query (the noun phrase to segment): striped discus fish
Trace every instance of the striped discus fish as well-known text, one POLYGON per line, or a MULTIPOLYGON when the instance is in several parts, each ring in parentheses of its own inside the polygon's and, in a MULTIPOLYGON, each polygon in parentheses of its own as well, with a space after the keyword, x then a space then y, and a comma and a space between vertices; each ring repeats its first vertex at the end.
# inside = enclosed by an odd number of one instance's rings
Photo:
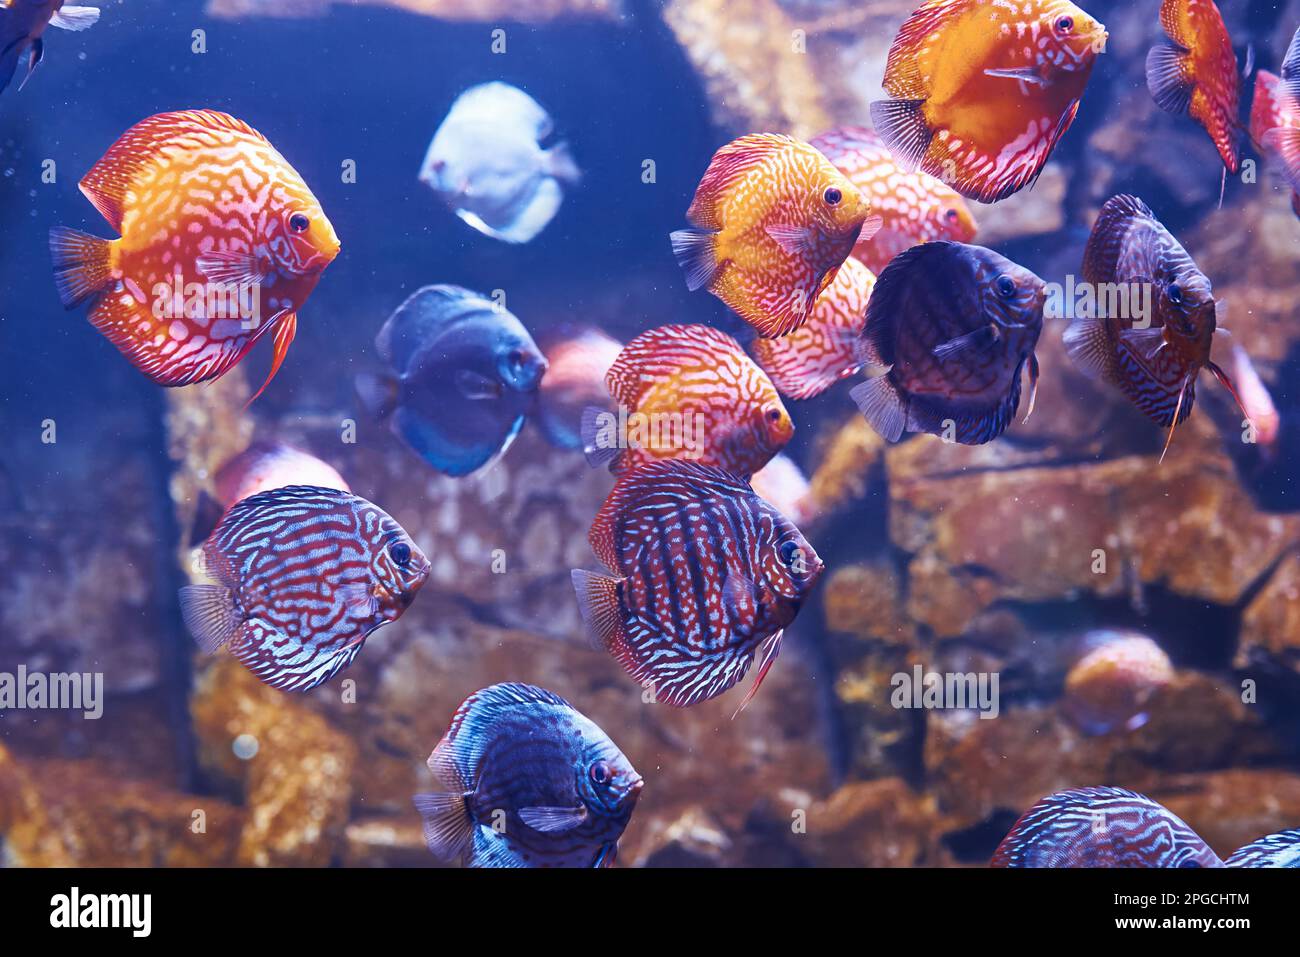
POLYGON ((1182 820, 1158 803, 1133 791, 1116 787, 1092 787, 1058 792, 1038 802, 1017 821, 994 853, 991 867, 1028 868, 1088 867, 1137 868, 1222 867, 1222 862, 1207 844, 1182 820))
POLYGON ((880 277, 871 296, 858 352, 866 374, 872 375, 850 393, 872 427, 888 441, 897 442, 905 432, 928 432, 962 444, 976 445, 992 441, 1005 431, 1020 405, 1022 372, 1028 364, 1030 391, 1026 419, 1032 413, 1039 369, 1034 350, 1041 332, 1046 286, 1034 273, 983 247, 940 242, 913 247, 895 258, 880 277))
POLYGON ((1191 116, 1207 131, 1222 159, 1226 175, 1240 171, 1240 138, 1238 65, 1231 41, 1218 8, 1212 0, 1162 0, 1160 20, 1166 36, 1148 51, 1146 70, 1148 88, 1157 105, 1167 112, 1191 116))
POLYGON ((882 222, 880 230, 870 239, 860 239, 852 254, 874 273, 880 273, 896 255, 915 245, 942 240, 970 243, 976 235, 977 224, 965 200, 955 191, 938 179, 920 171, 910 172, 901 167, 875 131, 866 128, 849 126, 827 132, 809 141, 849 178, 869 201, 882 222))
POLYGON ((856 346, 865 320, 869 299, 877 279, 871 270, 851 256, 844 263, 835 280, 818 302, 807 322, 789 335, 779 339, 759 339, 752 344, 755 357, 781 394, 796 400, 810 399, 824 392, 837 382, 856 374, 860 367, 856 346))
POLYGON ((1224 862, 1227 867, 1273 868, 1300 868, 1300 829, 1291 829, 1266 836, 1238 849, 1224 862))
POLYGON ((263 682, 285 691, 310 691, 353 662, 370 632, 400 617, 428 577, 429 561, 397 522, 372 503, 348 492, 311 486, 291 486, 260 493, 231 506, 203 547, 204 570, 217 584, 183 586, 179 594, 185 622, 201 648, 211 654, 224 645, 263 682))
POLYGON ((927 0, 904 24, 890 49, 883 86, 893 99, 871 103, 874 127, 905 169, 921 168, 967 197, 988 203, 1005 199, 1036 180, 1055 147, 1074 120, 1097 55, 1105 50, 1107 35, 1104 26, 1068 0, 1018 0, 1014 3, 990 3, 986 0, 927 0))
POLYGON ((644 783, 628 760, 601 728, 554 693, 524 683, 497 684, 470 695, 458 708, 447 731, 428 759, 428 766, 447 793, 417 794, 413 801, 423 818, 427 846, 437 857, 476 867, 611 867, 615 862, 620 838, 633 812, 644 783))
POLYGON ((593 524, 588 537, 595 554, 617 577, 576 570, 571 573, 581 612, 594 646, 610 652, 636 680, 653 689, 656 699, 681 708, 718 696, 742 680, 761 645, 763 654, 756 680, 740 707, 751 699, 779 654, 782 635, 824 570, 823 562, 796 526, 739 479, 719 469, 683 461, 662 461, 643 466, 621 476, 593 524))
POLYGON ((621 409, 617 414, 593 407, 584 411, 582 426, 584 449, 593 466, 608 464, 616 474, 652 461, 685 458, 747 477, 761 468, 788 443, 795 427, 771 380, 731 336, 705 325, 670 325, 644 332, 626 344, 606 374, 605 384, 621 409))
POLYGON ((306 183, 264 136, 241 121, 223 113, 201 110, 159 114, 136 124, 119 139, 81 181, 81 190, 122 237, 110 241, 62 226, 50 230, 50 245, 60 298, 68 310, 90 301, 89 321, 150 379, 164 386, 181 386, 218 378, 238 363, 267 331, 274 329, 274 351, 270 371, 256 398, 276 374, 296 333, 297 313, 341 248, 334 229, 306 183))
MULTIPOLYGON (((1085 374, 1117 386, 1148 418, 1169 430, 1161 460, 1168 449, 1176 427, 1190 415, 1195 401, 1196 380, 1201 369, 1208 369, 1242 406, 1231 380, 1209 357, 1217 324, 1217 305, 1210 282, 1191 257, 1140 198, 1121 194, 1105 203, 1084 251, 1083 275, 1092 289, 1149 290, 1150 316, 1138 315, 1143 310, 1119 308, 1120 315, 1079 316, 1066 330, 1064 339, 1068 355, 1085 374)), ((1098 312, 1110 312, 1109 305, 1098 295, 1098 312)))
POLYGON ((791 137, 777 134, 750 134, 727 144, 715 153, 686 214, 694 228, 671 233, 672 248, 692 291, 706 287, 766 338, 785 336, 804 322, 856 243, 871 237, 879 227, 879 218, 869 217, 870 202, 815 148, 791 137))
POLYGON ((1279 76, 1262 69, 1256 75, 1255 91, 1251 109, 1250 135, 1262 152, 1276 156, 1280 160, 1283 173, 1292 189, 1292 208, 1300 218, 1300 29, 1296 30, 1288 49, 1279 76))

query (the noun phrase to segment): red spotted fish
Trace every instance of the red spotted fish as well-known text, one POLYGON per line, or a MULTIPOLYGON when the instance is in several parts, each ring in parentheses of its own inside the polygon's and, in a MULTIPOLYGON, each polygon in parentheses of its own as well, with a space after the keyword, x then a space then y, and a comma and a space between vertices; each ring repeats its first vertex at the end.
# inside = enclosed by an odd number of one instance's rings
POLYGON ((1107 35, 1104 26, 1068 0, 1021 0, 993 3, 986 0, 928 0, 904 23, 889 52, 884 87, 892 99, 871 103, 874 127, 905 169, 921 168, 967 197, 988 203, 1002 200, 1034 182, 1076 115, 1097 55, 1105 50, 1107 35))
POLYGON ((1269 868, 1300 868, 1300 829, 1290 829, 1266 836, 1238 849, 1224 862, 1227 867, 1269 868))
POLYGON ((1151 316, 1138 315, 1143 310, 1119 309, 1129 315, 1080 316, 1065 330, 1064 339, 1068 355, 1085 374, 1117 386, 1148 418, 1169 430, 1161 460, 1167 452, 1177 425, 1188 418, 1194 405, 1197 375, 1207 368, 1242 406, 1230 378, 1209 356, 1217 325, 1217 305, 1209 279, 1201 272, 1191 257, 1140 198, 1120 194, 1105 203, 1084 251, 1083 275, 1093 289, 1150 287, 1151 316))
POLYGON ((1028 868, 1095 867, 1124 868, 1165 868, 1220 867, 1223 863, 1205 842, 1182 820, 1158 803, 1133 791, 1116 787, 1092 787, 1058 792, 1038 802, 1017 821, 994 853, 991 867, 1028 868))
POLYGON ((27 70, 19 89, 23 88, 44 58, 44 33, 48 26, 70 31, 84 31, 99 21, 100 9, 92 6, 68 4, 63 0, 0 0, 0 92, 4 91, 11 82, 23 54, 28 53, 27 70))
POLYGON ((941 240, 969 243, 975 238, 978 226, 963 196, 938 179, 920 171, 910 172, 899 165, 878 135, 871 129, 848 126, 824 133, 809 142, 844 173, 871 203, 873 211, 883 222, 875 236, 858 242, 852 255, 874 273, 880 273, 895 256, 914 245, 941 240))
POLYGON ((633 678, 652 690, 656 700, 682 708, 713 698, 742 681, 759 649, 763 652, 757 677, 740 708, 752 698, 778 655, 783 633, 824 571, 823 563, 797 527, 741 480, 721 470, 687 461, 660 461, 622 474, 593 523, 589 536, 593 550, 612 575, 574 569, 572 577, 582 616, 594 646, 612 654, 633 678))
POLYGON ((781 339, 757 339, 752 346, 755 358, 782 394, 796 400, 810 399, 824 392, 837 382, 856 374, 860 367, 857 346, 876 276, 864 265, 851 256, 841 268, 835 280, 818 302, 807 323, 781 339))
POLYGON ((1166 36, 1148 51, 1146 70, 1148 89, 1161 110, 1176 114, 1189 115, 1205 129, 1222 158, 1225 174, 1236 174, 1240 168, 1239 84, 1237 59, 1221 15, 1213 0, 1163 0, 1160 11, 1160 21, 1166 36))
POLYGON ((257 494, 232 505, 202 548, 203 569, 216 583, 185 586, 179 592, 185 622, 202 650, 211 653, 224 646, 260 680, 283 691, 309 691, 330 679, 354 660, 372 631, 402 616, 427 578, 431 565, 397 521, 373 504, 345 491, 307 486, 291 486, 257 494))
POLYGON ((621 409, 615 413, 593 407, 583 415, 582 433, 588 458, 596 466, 607 463, 616 474, 655 460, 685 458, 747 477, 762 467, 791 439, 795 428, 771 380, 730 335, 704 325, 671 325, 650 330, 629 341, 607 372, 605 383, 621 409))
POLYGON ((619 840, 631 817, 644 781, 601 728, 554 693, 523 683, 497 684, 470 695, 457 709, 449 728, 427 760, 430 769, 445 792, 415 795, 414 804, 423 817, 427 846, 438 858, 474 867, 610 867, 615 863, 619 840))
POLYGON ((1300 28, 1292 39, 1283 63, 1281 77, 1263 69, 1257 73, 1250 123, 1250 135, 1262 151, 1275 157, 1280 161, 1283 173, 1292 189, 1292 207, 1300 218, 1300 28))
POLYGON ((255 399, 276 375, 295 336, 298 312, 341 247, 331 224, 303 179, 261 134, 233 116, 208 110, 156 114, 128 130, 80 182, 81 190, 122 238, 107 240, 61 226, 50 230, 50 245, 60 299, 69 310, 89 301, 89 321, 150 379, 164 386, 181 386, 218 378, 238 363, 269 330, 275 334, 271 369, 255 399))
POLYGON ((1022 373, 1028 365, 1030 393, 1026 418, 1032 413, 1039 369, 1034 351, 1041 331, 1046 294, 1044 282, 1032 272, 983 247, 941 242, 913 247, 894 259, 878 279, 870 301, 858 352, 868 379, 851 390, 854 400, 872 427, 889 442, 897 442, 905 432, 927 432, 961 444, 976 445, 991 441, 1003 433, 1020 407, 1022 373))
POLYGON ((692 291, 706 287, 766 338, 785 336, 804 322, 856 243, 873 236, 881 221, 871 216, 870 202, 820 152, 805 142, 780 134, 750 134, 727 144, 715 153, 686 214, 693 228, 671 233, 672 248, 692 291))
POLYGON ((1144 725, 1149 717, 1147 706, 1153 696, 1174 679, 1174 668, 1168 656, 1151 638, 1133 632, 1097 631, 1085 636, 1079 654, 1066 676, 1061 709, 1084 734, 1099 735, 1122 729, 1132 731, 1144 725))

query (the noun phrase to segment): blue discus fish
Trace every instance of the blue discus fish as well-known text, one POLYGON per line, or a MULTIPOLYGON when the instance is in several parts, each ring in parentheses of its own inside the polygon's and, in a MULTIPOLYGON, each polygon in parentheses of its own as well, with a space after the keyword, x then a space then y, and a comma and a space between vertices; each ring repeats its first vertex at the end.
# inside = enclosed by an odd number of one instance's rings
POLYGON ((503 683, 473 693, 458 708, 447 731, 428 759, 428 766, 447 792, 415 795, 414 804, 424 818, 424 833, 431 852, 445 860, 459 859, 467 867, 610 867, 615 861, 619 839, 629 822, 644 782, 618 748, 599 727, 556 694, 527 684, 503 683))
POLYGON ((420 181, 434 190, 463 221, 487 236, 510 243, 525 243, 536 237, 558 212, 564 193, 561 183, 576 184, 582 176, 565 143, 542 147, 553 131, 551 117, 531 96, 503 82, 491 82, 472 87, 459 96, 433 138, 419 175, 420 181))
POLYGON ((1161 804, 1127 789, 1115 787, 1092 787, 1058 792, 1038 802, 1018 820, 996 850, 991 862, 992 867, 1027 868, 1089 867, 1145 868, 1222 867, 1222 862, 1212 850, 1188 825, 1161 804))
POLYGON ((1300 868, 1300 829, 1289 829, 1259 839, 1235 851, 1224 863, 1229 867, 1270 868, 1300 868))
POLYGON ((355 381, 363 405, 436 469, 455 477, 471 473, 506 451, 522 428, 548 364, 519 318, 485 296, 457 286, 437 285, 421 288, 393 313, 376 338, 377 349, 392 371, 384 375, 361 374, 355 381))

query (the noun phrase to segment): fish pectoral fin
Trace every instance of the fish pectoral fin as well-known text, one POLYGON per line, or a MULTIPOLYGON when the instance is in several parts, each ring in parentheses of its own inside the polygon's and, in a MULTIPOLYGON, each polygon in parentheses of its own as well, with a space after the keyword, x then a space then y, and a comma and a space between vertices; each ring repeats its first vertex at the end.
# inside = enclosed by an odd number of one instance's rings
POLYGON ((758 590, 754 582, 742 575, 732 574, 725 579, 722 589, 722 605, 729 621, 743 620, 747 611, 756 608, 758 590))
POLYGON ((784 631, 782 630, 777 632, 767 640, 763 647, 757 674, 752 685, 739 706, 731 717, 733 721, 745 709, 759 689, 772 665, 779 655, 784 631))
POLYGON ((260 396, 275 377, 296 335, 296 312, 283 312, 258 329, 249 343, 250 347, 263 333, 266 328, 275 325, 274 348, 271 366, 265 380, 261 386, 244 405, 245 411, 260 396))
POLYGON ((811 228, 789 224, 777 224, 765 225, 765 231, 787 255, 798 256, 812 252, 817 248, 817 235, 811 228))
POLYGON ((363 619, 372 619, 378 611, 379 606, 378 601, 374 596, 370 587, 363 583, 352 583, 339 588, 347 613, 353 617, 363 619))
POLYGON ((986 76, 997 78, 1004 78, 1021 81, 1039 86, 1045 86, 1046 82, 1036 69, 1031 67, 1001 69, 997 68, 987 68, 983 71, 986 76))
POLYGON ((853 388, 849 393, 868 422, 888 442, 899 442, 906 428, 907 415, 903 398, 886 373, 867 379, 853 388))
POLYGON ((925 117, 923 110, 925 99, 891 99, 871 102, 870 110, 875 129, 898 163, 907 172, 915 172, 922 164, 931 144, 934 134, 925 117))
POLYGON ((423 834, 429 850, 441 860, 451 861, 461 857, 469 847, 473 838, 474 822, 469 813, 464 795, 451 793, 427 793, 414 795, 413 804, 423 819, 423 834))
POLYGON ((50 18, 49 25, 60 29, 76 32, 85 30, 97 23, 102 12, 97 7, 77 5, 65 5, 50 18))
POLYGON ((964 353, 981 351, 997 343, 1001 337, 997 328, 990 324, 936 346, 931 353, 938 359, 942 361, 961 357, 964 353))
POLYGON ((1160 41, 1149 50, 1146 61, 1146 78, 1149 91, 1157 105, 1164 111, 1176 114, 1186 114, 1189 108, 1195 82, 1188 63, 1189 50, 1167 38, 1160 41))
POLYGON ((29 55, 27 71, 19 87, 20 92, 24 89, 27 83, 30 79, 43 59, 44 53, 44 42, 42 38, 37 38, 32 41, 29 55))
POLYGON ((865 242, 874 238, 881 230, 884 226, 884 220, 882 216, 874 214, 867 217, 864 222, 858 237, 857 242, 865 242))
POLYGON ((1162 326, 1143 329, 1126 329, 1119 334, 1119 339, 1141 358, 1147 361, 1152 361, 1167 344, 1162 326))
POLYGON ((544 833, 563 833, 579 826, 587 819, 588 813, 586 807, 581 805, 575 808, 561 807, 548 807, 542 806, 521 808, 518 813, 525 824, 534 830, 544 833))
POLYGON ((619 579, 581 569, 572 569, 571 576, 582 619, 586 627, 591 645, 596 650, 611 651, 619 639, 620 630, 620 611, 618 591, 619 579))
POLYGON ((249 252, 214 252, 199 256, 195 262, 196 268, 205 278, 214 283, 247 286, 259 285, 267 278, 268 272, 255 255, 249 252))
POLYGON ((236 605, 232 591, 223 585, 184 585, 179 591, 180 604, 183 618, 198 646, 207 654, 213 654, 228 642, 240 625, 242 620, 236 605))
POLYGON ((501 382, 468 369, 458 369, 455 373, 454 380, 457 388, 465 398, 477 401, 496 399, 500 398, 502 394, 502 386, 501 382))

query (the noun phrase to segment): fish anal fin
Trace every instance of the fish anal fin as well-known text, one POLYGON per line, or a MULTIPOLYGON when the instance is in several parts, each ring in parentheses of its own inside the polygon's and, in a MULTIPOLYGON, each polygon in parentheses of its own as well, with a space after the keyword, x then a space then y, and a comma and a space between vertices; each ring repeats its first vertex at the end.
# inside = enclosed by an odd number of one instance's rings
POLYGON ((743 711, 753 698, 761 686, 771 667, 779 655, 784 632, 783 630, 776 633, 766 641, 763 647, 762 655, 759 661, 759 667, 755 678, 741 703, 732 716, 732 721, 743 711))

